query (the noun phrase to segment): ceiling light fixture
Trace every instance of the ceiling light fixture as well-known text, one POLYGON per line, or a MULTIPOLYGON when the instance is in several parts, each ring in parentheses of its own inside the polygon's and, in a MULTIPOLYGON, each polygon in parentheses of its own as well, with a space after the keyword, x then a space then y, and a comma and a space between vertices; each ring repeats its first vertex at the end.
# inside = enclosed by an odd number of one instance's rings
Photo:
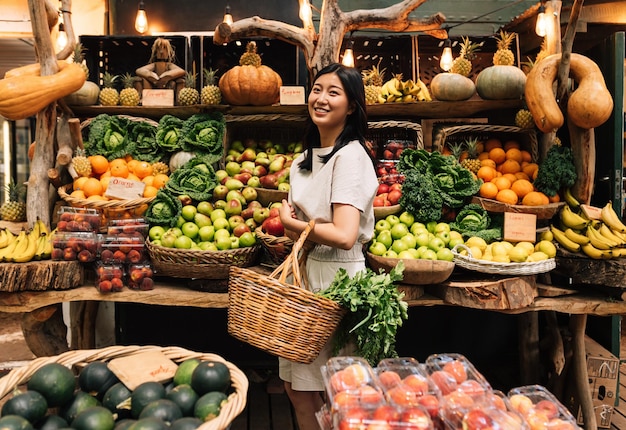
POLYGON ((354 55, 353 53, 354 41, 350 38, 344 51, 342 62, 343 65, 349 67, 354 67, 355 63, 354 62, 354 55))
POLYGON ((64 22, 60 22, 58 28, 58 34, 56 42, 57 51, 59 51, 63 50, 66 46, 68 42, 68 39, 67 34, 64 27, 64 22))
POLYGON ((223 18, 223 22, 229 25, 229 26, 233 24, 233 18, 231 14, 231 8, 228 4, 225 8, 224 16, 223 18))
POLYGON ((545 37, 547 33, 547 25, 548 27, 546 12, 546 8, 542 2, 538 9, 538 11, 535 29, 536 34, 540 37, 545 37))
POLYGON ((135 30, 141 34, 145 33, 148 29, 148 23, 147 16, 145 10, 144 1, 140 0, 138 7, 138 10, 135 22, 135 30))
POLYGON ((441 69, 447 72, 452 68, 453 58, 451 46, 451 41, 449 38, 444 41, 444 47, 440 59, 440 65, 441 69))

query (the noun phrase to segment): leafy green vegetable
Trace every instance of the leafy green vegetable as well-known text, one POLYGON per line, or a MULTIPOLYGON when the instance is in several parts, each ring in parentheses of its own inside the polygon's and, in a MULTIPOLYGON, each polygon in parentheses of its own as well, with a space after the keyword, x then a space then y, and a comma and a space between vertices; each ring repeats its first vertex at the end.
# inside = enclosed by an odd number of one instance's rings
POLYGON ((171 227, 175 226, 182 211, 182 203, 176 196, 166 190, 163 189, 158 191, 154 199, 150 204, 144 216, 150 224, 169 226, 171 227))
POLYGON ((145 161, 152 163, 161 160, 165 155, 164 151, 156 143, 156 134, 157 128, 149 123, 142 121, 132 121, 131 120, 126 138, 128 142, 127 144, 134 159, 145 161))
POLYGON ((223 139, 225 127, 225 121, 223 115, 218 112, 211 113, 197 114, 193 115, 185 121, 181 132, 182 136, 182 148, 186 151, 203 153, 208 154, 222 154, 223 150, 223 139))
POLYGON ((492 241, 501 239, 503 223, 502 215, 491 217, 487 211, 480 205, 475 203, 470 203, 460 210, 456 217, 455 221, 450 223, 450 228, 461 233, 464 239, 474 236, 482 237, 488 243, 492 241))
POLYGON ((217 179, 213 165, 219 158, 214 155, 198 155, 190 160, 171 174, 164 188, 174 195, 187 195, 196 201, 211 200, 213 190, 217 184, 217 179))
POLYGON ((87 155, 94 155, 99 154, 104 156, 109 160, 123 157, 129 153, 130 147, 126 138, 127 131, 129 120, 121 116, 104 114, 94 117, 88 127, 87 138, 84 144, 87 155))
POLYGON ((397 165, 398 171, 406 177, 402 187, 402 195, 399 204, 416 217, 416 221, 425 222, 441 219, 444 206, 451 208, 458 208, 463 206, 469 198, 477 193, 482 182, 480 179, 476 179, 469 170, 462 167, 454 157, 444 155, 438 152, 431 152, 421 149, 406 149, 402 153, 397 165))
POLYGON ((575 184, 577 176, 572 152, 570 148, 556 145, 553 145, 548 151, 544 160, 539 166, 537 177, 534 181, 533 184, 537 190, 542 192, 548 196, 555 196, 561 188, 569 188, 575 184))
POLYGON ((183 122, 185 122, 181 119, 172 115, 166 114, 159 121, 155 138, 156 138, 156 142, 165 152, 170 153, 178 151, 182 149, 181 141, 183 122))
POLYGON ((357 349, 356 354, 366 359, 374 366, 382 359, 397 356, 395 346, 397 330, 408 317, 408 305, 403 299, 404 293, 399 292, 394 283, 403 279, 404 264, 402 260, 398 260, 396 267, 386 274, 382 271, 378 274, 367 268, 357 273, 351 278, 343 268, 339 270, 330 286, 318 294, 335 301, 350 311, 342 320, 338 329, 334 349, 335 355, 351 340, 355 341, 357 349))

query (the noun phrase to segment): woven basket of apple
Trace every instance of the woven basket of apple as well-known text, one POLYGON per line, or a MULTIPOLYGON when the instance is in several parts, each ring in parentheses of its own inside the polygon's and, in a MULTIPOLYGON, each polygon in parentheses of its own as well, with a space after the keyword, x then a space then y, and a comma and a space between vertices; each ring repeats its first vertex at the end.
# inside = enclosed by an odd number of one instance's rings
POLYGON ((262 216, 261 213, 267 213, 267 216, 255 231, 256 236, 262 245, 264 250, 273 264, 280 265, 291 252, 294 242, 293 240, 284 235, 284 228, 278 215, 278 207, 275 206, 267 211, 263 209, 259 212, 257 212, 257 216, 262 216))

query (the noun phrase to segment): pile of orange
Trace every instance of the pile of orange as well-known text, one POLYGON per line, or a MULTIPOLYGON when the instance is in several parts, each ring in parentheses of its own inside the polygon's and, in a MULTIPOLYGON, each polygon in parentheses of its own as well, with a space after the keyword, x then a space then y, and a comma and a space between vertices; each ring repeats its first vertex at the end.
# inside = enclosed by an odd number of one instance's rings
POLYGON ((70 195, 78 199, 95 200, 109 200, 105 195, 111 177, 118 177, 131 180, 144 182, 145 186, 144 188, 143 197, 147 198, 156 196, 158 190, 164 187, 170 176, 161 173, 153 174, 153 167, 151 163, 134 159, 130 156, 123 158, 118 158, 110 161, 105 157, 101 155, 93 155, 88 157, 92 168, 92 174, 88 177, 79 177, 74 180, 73 185, 73 190, 70 195))
POLYGON ((478 194, 482 197, 496 200, 503 203, 515 205, 520 204, 530 206, 546 205, 560 200, 559 195, 550 197, 535 189, 533 182, 537 177, 539 165, 532 161, 531 153, 521 148, 520 143, 514 140, 509 140, 503 143, 500 139, 490 137, 484 144, 479 156, 481 167, 475 175, 483 181, 478 194))

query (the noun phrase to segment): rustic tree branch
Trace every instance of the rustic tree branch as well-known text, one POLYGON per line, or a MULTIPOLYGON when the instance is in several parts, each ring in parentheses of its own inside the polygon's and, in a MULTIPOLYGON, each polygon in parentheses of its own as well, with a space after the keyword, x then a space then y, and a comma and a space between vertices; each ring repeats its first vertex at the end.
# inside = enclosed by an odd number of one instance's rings
POLYGON ((575 0, 572 8, 565 33, 562 42, 562 55, 558 70, 557 79, 558 83, 557 98, 562 109, 565 113, 568 97, 567 88, 570 65, 570 59, 578 21, 584 0, 575 0))

